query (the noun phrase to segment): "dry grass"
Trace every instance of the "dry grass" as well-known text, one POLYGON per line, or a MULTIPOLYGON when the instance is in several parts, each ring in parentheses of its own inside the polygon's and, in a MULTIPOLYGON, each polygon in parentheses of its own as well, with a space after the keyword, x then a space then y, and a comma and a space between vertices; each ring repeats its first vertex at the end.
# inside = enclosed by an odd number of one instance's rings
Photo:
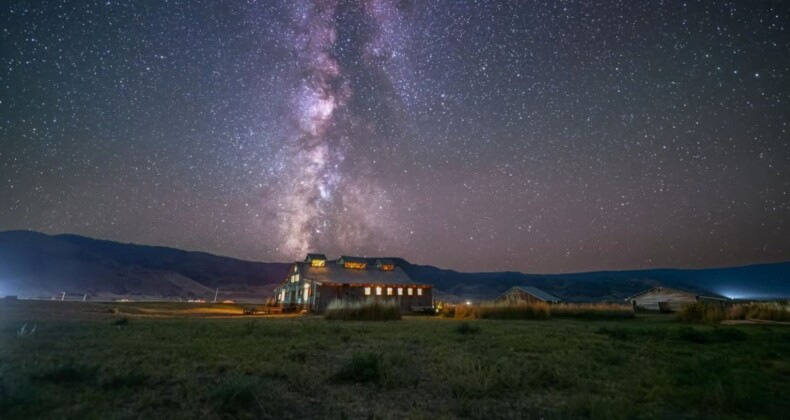
POLYGON ((534 303, 512 304, 506 304, 486 303, 478 305, 457 305, 455 308, 455 319, 523 319, 544 320, 549 319, 550 313, 548 304, 541 302, 534 303))
POLYGON ((553 317, 560 318, 571 318, 603 320, 608 319, 629 319, 635 316, 631 306, 606 303, 590 304, 581 304, 571 303, 550 305, 543 302, 526 302, 524 303, 485 303, 477 305, 458 305, 453 308, 454 318, 459 319, 530 319, 545 320, 553 317))
POLYGON ((735 320, 756 319, 761 320, 790 322, 790 302, 754 302, 752 303, 734 305, 727 309, 726 314, 726 319, 735 320))
POLYGON ((400 306, 397 301, 393 301, 370 299, 360 301, 354 301, 336 300, 329 303, 324 317, 328 320, 357 320, 380 321, 401 320, 400 306))
POLYGON ((683 306, 679 311, 676 312, 676 318, 683 322, 701 324, 714 324, 723 321, 726 317, 726 312, 724 308, 717 304, 713 304, 706 302, 697 302, 683 306))
POLYGON ((599 303, 583 304, 566 303, 562 304, 555 304, 550 307, 550 313, 552 317, 563 318, 561 317, 588 319, 625 319, 634 318, 635 314, 631 305, 626 305, 610 303, 599 303))
POLYGON ((723 307, 719 305, 703 302, 698 302, 684 306, 676 315, 681 322, 704 324, 714 324, 726 320, 745 320, 750 319, 772 321, 790 321, 790 304, 786 302, 757 302, 742 304, 738 304, 727 307, 723 307))

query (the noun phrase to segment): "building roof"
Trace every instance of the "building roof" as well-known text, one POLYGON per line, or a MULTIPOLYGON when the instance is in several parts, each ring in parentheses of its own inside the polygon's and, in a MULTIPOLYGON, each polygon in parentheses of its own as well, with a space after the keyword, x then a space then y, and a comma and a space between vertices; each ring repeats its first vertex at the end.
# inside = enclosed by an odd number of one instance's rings
POLYGON ((413 281, 401 268, 397 267, 393 270, 389 271, 384 271, 375 268, 361 269, 347 269, 341 266, 334 264, 329 264, 324 267, 313 267, 307 263, 297 262, 296 264, 300 273, 304 278, 323 283, 346 284, 381 284, 404 285, 426 285, 413 281))
POLYGON ((325 254, 313 253, 308 253, 306 258, 305 261, 308 262, 312 260, 322 260, 326 261, 327 259, 325 254))
POLYGON ((514 286, 499 297, 505 296, 510 290, 517 289, 535 297, 536 298, 545 302, 560 302, 561 300, 559 297, 555 296, 535 287, 525 286, 514 286))
POLYGON ((628 297, 624 300, 629 301, 642 295, 658 290, 662 289, 694 295, 696 297, 709 299, 722 300, 729 300, 729 298, 712 292, 699 290, 697 291, 686 289, 663 287, 665 286, 657 286, 643 291, 628 297))
POLYGON ((393 261, 390 259, 377 259, 376 261, 376 265, 395 265, 393 261))

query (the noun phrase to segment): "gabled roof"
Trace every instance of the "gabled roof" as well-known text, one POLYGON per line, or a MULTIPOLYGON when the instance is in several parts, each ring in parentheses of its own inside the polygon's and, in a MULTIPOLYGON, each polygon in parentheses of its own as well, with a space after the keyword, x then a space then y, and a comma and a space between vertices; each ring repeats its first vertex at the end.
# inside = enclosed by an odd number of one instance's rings
POLYGON ((313 253, 308 253, 305 262, 309 262, 313 260, 322 260, 326 261, 327 259, 326 255, 325 254, 313 253))
POLYGON ((390 259, 377 259, 375 265, 379 266, 380 265, 395 265, 393 261, 390 259))
POLYGON ((508 294, 511 290, 516 289, 528 294, 542 301, 547 302, 561 302, 560 298, 535 287, 525 286, 514 286, 501 295, 500 298, 508 294))
POLYGON ((367 259, 362 257, 346 256, 341 256, 338 260, 338 264, 346 263, 347 262, 356 263, 367 264, 368 260, 367 259))
POLYGON ((645 294, 663 289, 678 292, 694 295, 695 297, 719 300, 729 300, 729 298, 712 292, 706 291, 697 290, 697 291, 686 289, 665 287, 661 286, 657 286, 646 290, 625 298, 626 301, 629 301, 635 298, 645 294))
POLYGON ((301 262, 296 263, 303 278, 323 283, 342 284, 366 284, 417 285, 430 286, 413 281, 402 269, 397 267, 393 270, 389 271, 385 271, 378 269, 366 269, 350 270, 334 264, 329 264, 324 267, 312 267, 309 263, 301 262))

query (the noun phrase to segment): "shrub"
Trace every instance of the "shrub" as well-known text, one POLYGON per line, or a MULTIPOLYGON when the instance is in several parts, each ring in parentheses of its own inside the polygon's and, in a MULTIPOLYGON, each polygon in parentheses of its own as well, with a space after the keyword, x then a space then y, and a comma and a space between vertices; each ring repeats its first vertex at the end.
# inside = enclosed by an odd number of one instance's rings
POLYGON ((124 326, 128 325, 129 321, 130 320, 126 317, 122 317, 117 319, 112 322, 112 325, 117 326, 124 326))
POLYGON ((456 305, 448 304, 444 303, 446 304, 443 304, 440 310, 440 316, 448 318, 455 318, 456 310, 456 305))
POLYGON ((676 314, 677 319, 683 322, 701 324, 709 324, 721 322, 726 316, 725 310, 719 305, 706 302, 696 302, 683 306, 676 314))
POLYGON ((457 326, 455 330, 460 334, 471 334, 479 332, 480 329, 479 326, 471 324, 467 322, 463 322, 457 326))
POLYGON ((383 377, 383 364, 382 358, 379 354, 373 353, 359 353, 353 355, 351 360, 342 366, 340 370, 334 375, 334 379, 340 382, 362 383, 367 382, 379 382, 383 377))
POLYGON ((594 304, 555 304, 550 307, 550 312, 552 317, 560 317, 601 320, 614 319, 628 319, 636 317, 632 306, 619 304, 607 303, 596 303, 594 304))
POLYGON ((324 317, 328 320, 361 320, 380 321, 401 320, 400 306, 397 301, 389 301, 372 299, 368 299, 363 301, 351 301, 337 300, 330 302, 324 317))

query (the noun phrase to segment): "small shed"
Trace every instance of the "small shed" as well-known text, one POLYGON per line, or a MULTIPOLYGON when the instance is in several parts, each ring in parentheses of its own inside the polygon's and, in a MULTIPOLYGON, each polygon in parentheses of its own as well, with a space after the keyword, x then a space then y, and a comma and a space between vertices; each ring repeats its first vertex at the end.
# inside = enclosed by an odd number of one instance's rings
POLYGON ((730 300, 723 296, 708 292, 700 294, 694 291, 676 289, 664 287, 655 287, 650 289, 626 298, 626 300, 632 303, 634 310, 653 311, 668 313, 674 312, 680 309, 685 305, 697 302, 708 302, 723 306, 730 300))
POLYGON ((561 302, 561 299, 542 290, 534 287, 524 286, 514 286, 507 291, 495 300, 495 303, 527 303, 536 302, 557 303, 561 302))

